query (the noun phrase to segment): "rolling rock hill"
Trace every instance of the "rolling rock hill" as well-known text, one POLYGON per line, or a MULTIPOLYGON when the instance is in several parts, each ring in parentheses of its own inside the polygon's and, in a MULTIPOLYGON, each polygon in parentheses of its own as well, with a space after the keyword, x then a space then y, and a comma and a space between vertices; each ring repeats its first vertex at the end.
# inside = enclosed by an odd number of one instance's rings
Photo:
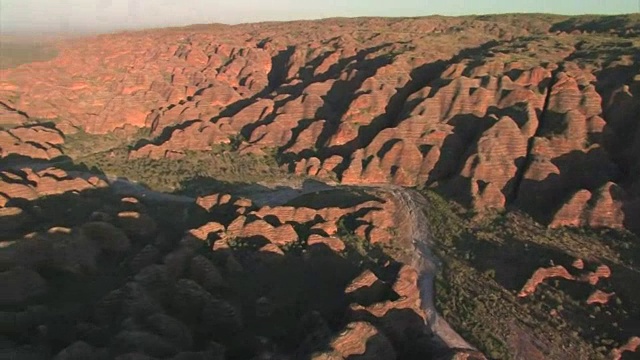
POLYGON ((236 26, 208 26, 106 35, 62 44, 58 58, 3 71, 0 92, 4 122, 19 125, 34 119, 53 122, 51 127, 19 128, 3 133, 3 154, 18 153, 47 158, 59 155, 60 138, 81 131, 88 134, 134 133, 146 129, 148 141, 138 141, 129 149, 128 158, 179 158, 187 151, 207 151, 220 144, 233 144, 237 152, 260 154, 276 150, 281 163, 300 175, 334 176, 344 183, 390 183, 407 186, 434 186, 454 194, 460 201, 478 211, 516 207, 553 226, 601 226, 636 229, 640 225, 639 110, 638 24, 636 18, 552 20, 542 16, 507 17, 333 20, 236 26), (11 139, 29 144, 14 150, 11 139))
MULTIPOLYGON (((23 358, 85 359, 91 357, 129 359, 253 358, 374 359, 430 358, 435 356, 482 357, 475 353, 444 354, 415 327, 424 320, 416 307, 417 274, 400 255, 406 247, 395 245, 394 200, 370 194, 350 205, 312 208, 307 202, 283 208, 255 205, 251 199, 199 187, 197 204, 152 203, 114 191, 106 175, 128 176, 161 190, 187 193, 195 188, 193 179, 168 180, 175 176, 209 177, 218 189, 231 183, 212 180, 230 175, 242 183, 298 177, 331 180, 347 185, 396 185, 429 189, 464 209, 475 219, 497 215, 527 218, 525 228, 544 234, 544 227, 610 229, 627 234, 640 232, 640 16, 568 17, 545 15, 503 15, 454 18, 438 17, 403 19, 362 18, 239 25, 203 25, 103 35, 57 42, 55 58, 0 70, 0 222, 1 232, 0 281, 10 294, 2 298, 1 344, 23 358), (300 269, 300 276, 281 283, 293 269, 300 269), (309 279, 322 279, 323 287, 309 288, 309 279)), ((520 337, 506 341, 487 324, 472 327, 455 315, 467 310, 451 309, 453 325, 491 358, 590 358, 598 354, 620 359, 638 347, 639 316, 632 290, 626 289, 615 314, 625 329, 596 350, 584 346, 594 339, 568 340, 569 348, 520 337), (477 329, 496 335, 484 343, 477 329)), ((527 274, 511 293, 527 298, 549 277, 594 287, 602 278, 606 287, 637 279, 637 263, 593 251, 587 254, 592 271, 568 264, 545 266, 532 259, 521 262, 527 274), (610 266, 592 258, 605 257, 610 266)), ((591 289, 588 304, 606 304, 616 293, 591 289)), ((458 245, 441 251, 440 256, 465 256, 458 245)), ((499 268, 493 281, 502 281, 499 268)))
MULTIPOLYGON (((424 314, 420 308, 416 270, 383 254, 356 250, 354 235, 368 239, 359 245, 390 243, 390 227, 404 222, 391 197, 346 192, 328 193, 323 197, 339 197, 343 206, 306 207, 299 202, 317 203, 299 198, 281 206, 255 205, 250 199, 219 192, 188 201, 182 198, 140 200, 131 196, 118 196, 106 182, 96 177, 85 179, 50 169, 25 175, 31 181, 20 181, 19 174, 5 171, 1 176, 12 177, 13 189, 3 188, 3 192, 25 200, 29 189, 33 195, 28 210, 1 214, 12 222, 1 226, 4 234, 20 240, 4 242, 0 260, 2 357, 13 359, 320 359, 368 358, 372 359, 431 358, 436 354, 424 326, 424 314), (58 179, 57 192, 43 180, 51 175, 58 179), (45 188, 50 189, 48 198, 36 193, 45 188), (26 226, 15 225, 19 218, 26 226)), ((446 360, 456 354, 441 347, 437 355, 446 360)))

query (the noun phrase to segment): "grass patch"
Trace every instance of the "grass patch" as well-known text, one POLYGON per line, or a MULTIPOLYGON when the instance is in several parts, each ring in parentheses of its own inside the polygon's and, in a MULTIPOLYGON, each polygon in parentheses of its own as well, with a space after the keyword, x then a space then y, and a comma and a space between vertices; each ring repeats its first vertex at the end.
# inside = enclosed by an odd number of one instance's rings
POLYGON ((228 189, 230 183, 253 183, 265 181, 281 180, 294 177, 279 167, 276 160, 273 156, 245 155, 234 152, 187 152, 182 159, 151 159, 147 158, 133 159, 128 159, 128 153, 124 148, 90 155, 76 160, 87 167, 98 169, 108 175, 126 178, 143 184, 154 190, 193 195, 199 195, 228 189))
POLYGON ((86 154, 94 154, 99 157, 97 153, 106 152, 113 149, 123 148, 135 141, 149 135, 149 128, 141 128, 133 134, 126 134, 123 132, 113 132, 99 135, 86 133, 82 128, 73 134, 65 135, 65 142, 63 146, 64 152, 72 158, 80 159, 84 157, 89 157, 94 156, 86 154))

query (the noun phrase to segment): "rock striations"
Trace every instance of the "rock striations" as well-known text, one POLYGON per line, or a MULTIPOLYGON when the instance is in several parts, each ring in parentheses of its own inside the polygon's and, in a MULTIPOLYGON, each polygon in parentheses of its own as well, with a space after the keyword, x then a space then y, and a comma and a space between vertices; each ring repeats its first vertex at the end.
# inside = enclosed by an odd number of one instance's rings
POLYGON ((438 187, 478 212, 514 205, 553 227, 583 226, 637 229, 640 200, 640 128, 636 120, 640 114, 638 46, 633 22, 608 23, 608 41, 583 35, 587 26, 582 21, 554 23, 552 18, 532 16, 514 23, 502 18, 444 18, 333 20, 221 27, 195 27, 105 35, 62 42, 58 58, 2 71, 0 87, 0 123, 18 127, 0 132, 0 157, 15 154, 37 159, 50 159, 63 154, 64 133, 106 134, 117 130, 131 135, 144 128, 151 140, 137 143, 129 152, 129 158, 183 158, 186 151, 209 151, 224 144, 242 153, 264 154, 276 148, 280 161, 297 174, 336 178, 346 184, 373 183, 438 187), (35 118, 47 125, 26 126, 35 118))
MULTIPOLYGON (((100 359, 405 359, 438 357, 425 323, 429 317, 422 311, 418 271, 381 250, 394 248, 406 221, 394 199, 382 191, 308 194, 272 205, 222 192, 201 191, 197 198, 134 190, 139 186, 104 175, 90 175, 78 165, 86 155, 107 154, 103 161, 122 160, 135 169, 146 164, 162 177, 158 164, 199 163, 194 154, 253 156, 275 157, 279 166, 297 175, 327 179, 350 185, 392 185, 433 188, 479 215, 504 210, 522 211, 549 227, 590 227, 640 231, 640 26, 634 17, 618 16, 602 21, 541 15, 386 19, 367 18, 236 25, 207 25, 119 33, 59 41, 56 58, 0 71, 0 306, 1 353, 9 358, 100 359), (333 195, 339 204, 327 205, 333 195)), ((630 298, 624 290, 607 286, 630 271, 619 263, 584 258, 568 266, 539 267, 517 295, 523 303, 535 298, 547 279, 569 282, 581 291, 579 301, 595 311, 630 298)), ((616 360, 637 349, 640 340, 625 333, 628 344, 601 342, 616 360)), ((484 358, 472 351, 449 351, 452 358, 484 358)), ((481 311, 460 302, 460 312, 481 311)), ((500 272, 494 278, 496 285, 505 279, 500 272)))

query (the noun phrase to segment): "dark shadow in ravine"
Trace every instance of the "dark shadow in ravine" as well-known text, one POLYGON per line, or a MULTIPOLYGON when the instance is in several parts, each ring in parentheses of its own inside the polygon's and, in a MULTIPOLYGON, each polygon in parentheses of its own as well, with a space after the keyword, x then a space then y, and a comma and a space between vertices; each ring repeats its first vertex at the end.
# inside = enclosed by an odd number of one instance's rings
MULTIPOLYGON (((640 138, 640 125, 637 120, 640 116, 640 102, 636 101, 640 94, 640 81, 634 80, 640 70, 640 53, 636 48, 633 54, 634 61, 633 65, 620 65, 607 68, 597 73, 596 89, 602 98, 603 116, 607 123, 604 129, 601 142, 609 154, 610 158, 620 168, 620 177, 615 181, 627 191, 627 196, 623 208, 625 215, 624 226, 640 233, 640 194, 634 186, 640 182, 640 155, 638 151, 640 138), (619 91, 625 86, 625 91, 619 91)), ((628 49, 619 51, 634 51, 628 49)))
POLYGON ((552 173, 542 180, 522 179, 515 205, 527 212, 538 221, 544 224, 548 224, 555 213, 564 204, 579 190, 586 189, 594 193, 609 181, 616 181, 619 177, 619 170, 609 159, 603 148, 594 148, 588 152, 574 151, 550 160, 559 170, 559 174, 552 173))
POLYGON ((472 206, 472 200, 470 191, 471 187, 470 179, 459 175, 463 168, 469 156, 477 152, 477 144, 478 140, 483 133, 498 121, 494 116, 479 117, 471 114, 455 115, 447 122, 453 126, 453 133, 447 136, 440 150, 442 154, 432 170, 429 174, 426 184, 430 185, 438 182, 437 190, 449 198, 454 200, 467 207, 472 206))

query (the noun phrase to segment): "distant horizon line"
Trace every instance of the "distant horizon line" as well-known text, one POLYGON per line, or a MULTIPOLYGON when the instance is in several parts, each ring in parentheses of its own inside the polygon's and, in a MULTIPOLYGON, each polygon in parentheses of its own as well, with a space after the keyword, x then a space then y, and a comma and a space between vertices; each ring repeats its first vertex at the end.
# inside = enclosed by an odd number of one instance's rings
POLYGON ((554 16, 568 18, 591 17, 591 16, 604 17, 613 17, 639 15, 640 17, 640 12, 623 13, 613 14, 599 14, 591 13, 567 15, 566 14, 537 12, 506 12, 502 13, 491 13, 459 15, 447 15, 435 14, 412 16, 339 16, 277 20, 260 20, 247 22, 231 23, 216 22, 204 23, 173 24, 141 26, 134 26, 130 27, 126 26, 111 28, 106 27, 92 28, 77 27, 73 29, 65 30, 40 29, 22 30, 13 30, 1 29, 0 38, 11 37, 31 36, 48 37, 70 37, 90 35, 102 35, 113 34, 123 32, 130 32, 150 30, 171 29, 184 28, 198 26, 210 26, 215 25, 232 27, 239 26, 254 25, 276 23, 289 23, 309 21, 320 21, 338 19, 409 19, 432 18, 462 18, 492 16, 524 15, 543 16, 554 16))

